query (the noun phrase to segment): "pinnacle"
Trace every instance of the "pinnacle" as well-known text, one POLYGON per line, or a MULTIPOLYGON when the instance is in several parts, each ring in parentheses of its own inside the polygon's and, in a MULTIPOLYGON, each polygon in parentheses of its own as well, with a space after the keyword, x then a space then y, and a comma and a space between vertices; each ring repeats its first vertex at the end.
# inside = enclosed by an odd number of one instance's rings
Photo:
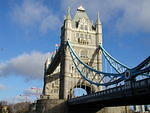
POLYGON ((81 4, 77 9, 77 10, 81 11, 85 11, 85 10, 81 4))
POLYGON ((70 7, 68 7, 66 17, 66 19, 71 19, 70 12, 70 7))
POLYGON ((97 14, 97 19, 96 24, 101 24, 99 15, 99 11, 97 14))

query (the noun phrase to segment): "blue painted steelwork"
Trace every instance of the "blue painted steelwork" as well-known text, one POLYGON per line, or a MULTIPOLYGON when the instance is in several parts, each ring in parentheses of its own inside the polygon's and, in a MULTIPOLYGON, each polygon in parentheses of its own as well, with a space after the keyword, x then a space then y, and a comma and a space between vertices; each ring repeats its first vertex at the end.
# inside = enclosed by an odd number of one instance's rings
POLYGON ((101 71, 99 71, 94 69, 81 61, 74 51, 69 42, 68 43, 69 47, 71 51, 71 54, 76 58, 72 60, 75 60, 76 59, 87 68, 91 70, 92 71, 96 72, 98 74, 103 74, 107 76, 116 76, 116 77, 121 74, 106 73, 101 71))
MULTIPOLYGON (((117 71, 115 72, 122 73, 128 70, 129 71, 134 72, 132 71, 136 71, 140 69, 145 66, 147 66, 149 62, 148 61, 150 58, 149 57, 145 60, 139 65, 132 69, 121 63, 110 55, 101 45, 100 43, 99 47, 102 52, 104 56, 107 60, 110 65, 117 71)), ((148 74, 142 73, 142 75, 140 76, 150 77, 150 73, 148 74)))
POLYGON ((131 75, 130 78, 136 78, 138 76, 143 74, 144 72, 144 76, 146 76, 150 77, 150 73, 149 75, 150 69, 150 55, 149 57, 144 60, 144 61, 134 68, 130 69, 129 71, 131 75), (148 74, 145 74, 146 73, 148 74))
POLYGON ((119 73, 116 74, 112 73, 107 73, 100 71, 94 69, 81 61, 74 51, 72 47, 68 41, 68 44, 71 56, 74 64, 79 73, 82 77, 84 79, 92 84, 96 85, 97 86, 106 86, 118 83, 124 80, 125 76, 121 73, 117 74, 119 73), (86 72, 88 72, 92 72, 93 76, 93 78, 89 78, 88 79, 87 74, 90 74, 86 72), (106 77, 110 78, 109 82, 105 83, 104 81, 103 83, 103 79, 106 79, 106 77), (99 81, 94 81, 94 80, 97 75, 98 75, 99 79, 99 81), (84 72, 80 70, 81 68, 83 69, 84 67, 85 71, 85 72, 84 72), (83 67, 81 67, 79 68, 79 65, 83 67), (114 78, 116 79, 113 79, 114 78))
POLYGON ((123 64, 118 61, 109 54, 100 44, 99 47, 101 50, 104 56, 112 67, 117 71, 115 72, 122 73, 126 71, 126 70, 130 69, 130 68, 123 64))
MULTIPOLYGON (((136 67, 131 69, 126 66, 115 59, 100 45, 99 46, 104 56, 109 63, 117 73, 108 73, 100 71, 97 70, 89 66, 82 61, 80 59, 76 54, 73 49, 71 45, 68 40, 67 44, 69 48, 70 53, 75 67, 84 80, 88 81, 88 82, 97 86, 107 86, 116 84, 125 80, 132 79, 138 76, 139 75, 143 75, 143 73, 150 72, 150 57, 149 57, 144 61, 136 67), (99 79, 94 80, 97 76, 99 79), (107 81, 103 81, 107 79, 109 81, 105 82, 107 81), (92 75, 92 79, 91 77, 92 75)), ((149 74, 145 74, 145 75, 150 77, 150 75, 149 74)))

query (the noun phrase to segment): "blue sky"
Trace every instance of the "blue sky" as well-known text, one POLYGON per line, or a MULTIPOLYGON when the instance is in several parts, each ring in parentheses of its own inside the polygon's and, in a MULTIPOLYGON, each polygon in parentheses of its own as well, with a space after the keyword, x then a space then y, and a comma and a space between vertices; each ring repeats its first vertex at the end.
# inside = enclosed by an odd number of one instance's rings
POLYGON ((43 67, 46 57, 48 57, 50 52, 54 51, 56 49, 55 44, 60 42, 60 28, 63 22, 64 16, 66 12, 67 7, 70 5, 71 9, 72 18, 75 12, 77 7, 82 4, 85 8, 91 20, 95 21, 97 12, 100 12, 100 17, 102 22, 103 30, 103 45, 108 52, 117 59, 128 66, 133 67, 149 56, 150 50, 150 12, 149 14, 150 6, 149 8, 150 0, 112 0, 114 1, 108 0, 55 0, 0 0, 0 100, 7 100, 11 101, 17 95, 29 93, 33 94, 35 92, 29 88, 33 87, 42 88, 43 86, 43 67))

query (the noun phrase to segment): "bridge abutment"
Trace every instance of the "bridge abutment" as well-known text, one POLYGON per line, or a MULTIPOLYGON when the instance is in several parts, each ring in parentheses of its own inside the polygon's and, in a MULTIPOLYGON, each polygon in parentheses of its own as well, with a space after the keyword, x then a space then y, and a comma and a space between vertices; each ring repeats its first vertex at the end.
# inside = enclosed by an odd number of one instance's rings
POLYGON ((68 113, 67 105, 65 100, 63 99, 39 99, 41 100, 37 100, 36 111, 36 113, 68 113))
POLYGON ((94 105, 88 105, 82 106, 84 105, 80 106, 76 106, 70 107, 72 106, 68 107, 68 113, 131 113, 131 111, 130 111, 128 106, 124 106, 114 107, 105 107, 98 105, 92 104, 94 105))
POLYGON ((104 108, 99 106, 98 108, 96 105, 88 106, 82 106, 72 107, 68 106, 66 100, 62 99, 39 99, 41 100, 37 100, 36 111, 36 113, 130 113, 129 109, 127 109, 129 108, 125 106, 119 107, 106 107, 104 108))

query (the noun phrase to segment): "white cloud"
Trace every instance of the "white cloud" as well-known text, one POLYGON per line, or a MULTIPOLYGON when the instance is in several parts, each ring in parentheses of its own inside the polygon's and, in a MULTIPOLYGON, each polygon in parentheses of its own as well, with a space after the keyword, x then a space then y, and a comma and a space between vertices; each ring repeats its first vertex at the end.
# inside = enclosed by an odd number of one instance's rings
POLYGON ((24 0, 20 3, 22 4, 16 4, 13 6, 11 14, 15 22, 25 28, 32 29, 30 28, 36 29, 34 28, 39 28, 37 29, 42 31, 40 32, 47 31, 49 29, 53 29, 57 28, 60 23, 58 16, 52 13, 52 11, 42 2, 44 1, 36 0, 24 0), (47 21, 48 19, 48 23, 47 21), (57 24, 56 22, 57 20, 57 24), (42 25, 42 29, 41 27, 42 25), (51 23, 53 24, 50 24, 51 23))
MULTIPOLYGON (((64 20, 60 20, 59 17, 62 16, 61 11, 65 9, 69 6, 74 10, 80 5, 83 4, 83 5, 87 10, 90 16, 95 18, 98 11, 100 12, 102 22, 105 24, 110 31, 114 30, 118 31, 122 33, 131 32, 135 32, 139 31, 146 32, 150 32, 150 12, 149 14, 150 9, 149 4, 150 4, 150 0, 112 0, 83 0, 63 0, 60 2, 61 4, 59 15, 59 16, 53 13, 52 9, 51 9, 46 6, 46 2, 43 0, 42 1, 38 0, 23 0, 21 4, 17 4, 13 7, 12 14, 13 16, 15 21, 24 27, 33 28, 37 28, 42 32, 47 32, 48 29, 52 30, 60 26, 60 23, 64 20)), ((50 0, 49 2, 51 4, 52 4, 50 0)))
POLYGON ((47 32, 48 29, 53 29, 51 30, 55 29, 55 27, 59 25, 60 25, 60 21, 57 17, 53 15, 49 15, 48 17, 43 20, 41 24, 40 29, 42 32, 47 32), (56 24, 57 24, 58 25, 56 25, 56 24))
POLYGON ((96 13, 99 11, 100 13, 102 22, 106 25, 107 25, 107 29, 110 29, 110 31, 116 30, 118 33, 118 31, 122 33, 131 32, 139 32, 137 31, 146 32, 150 32, 150 12, 149 14, 150 9, 149 4, 150 4, 150 0, 112 0, 114 1, 110 0, 73 0, 75 1, 67 0, 63 0, 63 2, 62 6, 65 10, 67 6, 71 6, 72 9, 75 9, 81 4, 86 8, 88 12, 91 17, 96 17, 96 13))
POLYGON ((48 53, 42 54, 44 53, 37 52, 33 52, 29 54, 27 53, 25 53, 15 58, 13 58, 5 62, 0 64, 0 76, 5 76, 14 75, 23 76, 28 79, 30 80, 32 79, 41 78, 43 77, 44 69, 44 63, 46 59, 49 55, 48 53))

